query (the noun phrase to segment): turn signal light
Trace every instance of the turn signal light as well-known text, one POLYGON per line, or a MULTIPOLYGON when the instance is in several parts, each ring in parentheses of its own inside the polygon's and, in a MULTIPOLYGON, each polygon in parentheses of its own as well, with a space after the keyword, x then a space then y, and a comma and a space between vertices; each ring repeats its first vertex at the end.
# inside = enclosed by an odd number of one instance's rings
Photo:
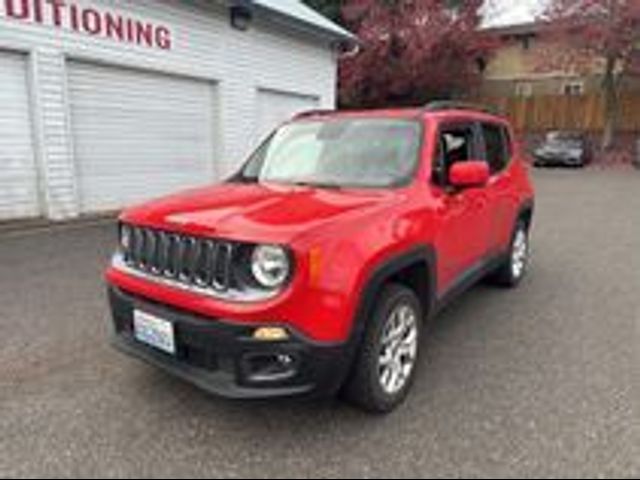
POLYGON ((289 334, 286 329, 279 327, 260 327, 255 330, 253 334, 253 339, 261 341, 268 341, 272 342, 277 341, 283 341, 289 339, 289 334))
POLYGON ((312 248, 309 253, 309 270, 310 284, 315 286, 319 283, 321 272, 322 257, 322 253, 320 248, 312 248))

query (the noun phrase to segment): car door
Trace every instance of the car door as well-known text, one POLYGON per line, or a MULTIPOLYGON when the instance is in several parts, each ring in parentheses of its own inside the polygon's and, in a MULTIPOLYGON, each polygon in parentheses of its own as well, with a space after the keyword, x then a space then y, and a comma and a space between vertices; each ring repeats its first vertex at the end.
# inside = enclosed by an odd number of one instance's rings
POLYGON ((491 174, 486 190, 491 207, 491 222, 489 242, 489 253, 496 254, 505 252, 509 246, 513 229, 514 213, 517 206, 518 196, 513 187, 514 183, 510 166, 512 153, 510 134, 507 128, 502 124, 487 122, 482 122, 480 126, 483 157, 489 165, 491 174))
POLYGON ((441 125, 438 135, 438 146, 436 156, 433 160, 432 191, 437 203, 438 217, 440 222, 435 241, 435 246, 438 253, 438 290, 441 295, 451 288, 467 274, 473 273, 475 267, 481 265, 488 248, 490 224, 491 220, 487 190, 483 187, 460 189, 453 188, 448 181, 449 170, 454 163, 482 159, 478 125, 472 122, 458 122, 441 125))

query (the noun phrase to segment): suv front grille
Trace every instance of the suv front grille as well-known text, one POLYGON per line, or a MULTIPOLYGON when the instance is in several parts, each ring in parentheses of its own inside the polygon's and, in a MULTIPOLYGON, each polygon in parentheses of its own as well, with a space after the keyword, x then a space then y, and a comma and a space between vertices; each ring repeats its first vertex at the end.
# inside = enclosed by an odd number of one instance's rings
POLYGON ((231 242, 201 238, 137 227, 128 227, 130 231, 129 244, 127 249, 122 253, 124 262, 128 267, 146 274, 163 278, 185 285, 225 292, 232 288, 232 267, 235 245, 231 242))

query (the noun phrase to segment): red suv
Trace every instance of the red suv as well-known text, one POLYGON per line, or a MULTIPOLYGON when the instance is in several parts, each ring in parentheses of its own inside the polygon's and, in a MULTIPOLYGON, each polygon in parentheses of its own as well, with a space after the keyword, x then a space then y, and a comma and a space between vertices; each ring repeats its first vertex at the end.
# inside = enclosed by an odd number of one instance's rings
POLYGON ((159 366, 211 392, 235 399, 343 392, 347 398, 370 411, 387 412, 404 400, 415 375, 423 324, 455 296, 485 276, 505 286, 516 286, 526 273, 534 195, 521 150, 513 140, 513 131, 504 119, 470 106, 439 102, 420 109, 354 112, 308 112, 279 127, 252 155, 237 174, 222 184, 184 192, 126 210, 120 218, 118 250, 107 273, 115 329, 114 344, 121 350, 159 366))

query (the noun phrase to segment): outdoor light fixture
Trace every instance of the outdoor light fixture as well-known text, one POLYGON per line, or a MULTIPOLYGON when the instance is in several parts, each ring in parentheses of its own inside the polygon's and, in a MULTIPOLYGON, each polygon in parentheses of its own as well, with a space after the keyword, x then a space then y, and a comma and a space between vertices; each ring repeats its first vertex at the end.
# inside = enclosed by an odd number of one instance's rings
POLYGON ((231 26, 235 29, 242 31, 248 30, 253 18, 253 0, 233 0, 229 2, 230 20, 231 26))

